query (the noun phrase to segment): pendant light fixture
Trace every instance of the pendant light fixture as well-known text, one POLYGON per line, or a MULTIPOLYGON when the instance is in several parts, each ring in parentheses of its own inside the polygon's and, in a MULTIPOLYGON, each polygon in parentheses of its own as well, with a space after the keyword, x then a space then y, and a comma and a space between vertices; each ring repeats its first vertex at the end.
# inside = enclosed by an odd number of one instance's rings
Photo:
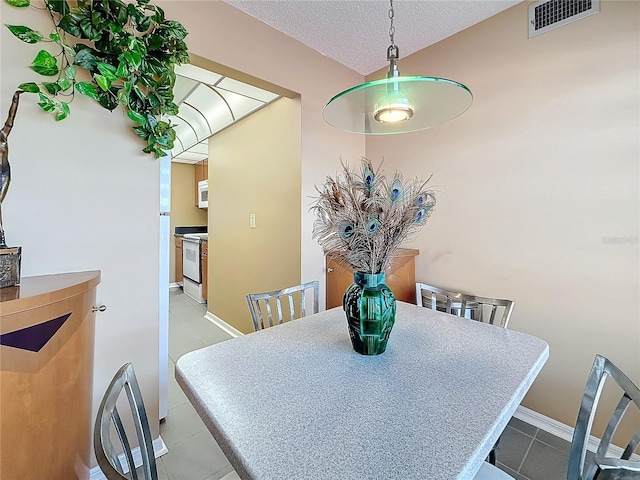
POLYGON ((376 80, 353 87, 334 96, 323 108, 323 116, 326 122, 334 127, 348 132, 377 135, 406 133, 432 127, 441 124, 462 114, 469 108, 472 102, 472 94, 466 86, 453 80, 435 77, 413 76, 400 76, 397 66, 399 50, 394 41, 394 11, 393 0, 390 0, 389 16, 390 20, 390 44, 387 50, 387 56, 390 66, 387 78, 376 80))

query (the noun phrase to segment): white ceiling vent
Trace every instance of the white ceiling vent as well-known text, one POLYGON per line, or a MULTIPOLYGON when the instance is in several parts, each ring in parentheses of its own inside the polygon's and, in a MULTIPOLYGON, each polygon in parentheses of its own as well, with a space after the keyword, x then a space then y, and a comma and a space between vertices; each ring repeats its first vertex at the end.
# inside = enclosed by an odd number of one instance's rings
POLYGON ((542 0, 529 5, 529 38, 533 37, 565 25, 572 22, 599 12, 600 6, 600 0, 542 0))

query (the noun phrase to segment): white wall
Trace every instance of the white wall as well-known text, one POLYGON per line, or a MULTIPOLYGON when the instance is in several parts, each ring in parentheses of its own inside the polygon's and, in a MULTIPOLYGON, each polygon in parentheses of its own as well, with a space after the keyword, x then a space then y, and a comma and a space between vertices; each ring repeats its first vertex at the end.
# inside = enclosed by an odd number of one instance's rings
MULTIPOLYGON (((9 137, 12 182, 3 206, 3 216, 8 244, 23 246, 22 276, 27 276, 97 269, 102 270, 102 281, 97 290, 97 303, 107 305, 107 310, 96 317, 94 396, 94 413, 104 390, 118 367, 129 360, 133 362, 141 384, 153 431, 158 434, 158 228, 159 163, 140 151, 144 146, 129 128, 131 122, 118 110, 110 113, 88 99, 77 95, 71 106, 71 117, 59 123, 36 107, 36 96, 23 93, 14 128, 9 137)), ((38 76, 27 67, 41 47, 20 42, 3 26, 1 30, 1 112, 3 123, 14 91, 19 83, 35 80, 38 76)), ((1 24, 23 24, 47 33, 50 29, 46 15, 34 9, 17 9, 0 2, 1 24)))

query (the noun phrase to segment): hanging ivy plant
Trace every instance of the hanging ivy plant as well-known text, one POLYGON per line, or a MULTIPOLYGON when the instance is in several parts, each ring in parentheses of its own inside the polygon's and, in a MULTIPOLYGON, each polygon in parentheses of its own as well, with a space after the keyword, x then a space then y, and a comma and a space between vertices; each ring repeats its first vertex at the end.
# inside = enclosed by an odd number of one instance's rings
MULTIPOLYGON (((138 0, 130 4, 117 0, 78 0, 73 7, 65 0, 43 0, 42 7, 52 19, 53 30, 47 36, 23 25, 6 25, 13 35, 27 43, 33 44, 41 42, 55 43, 61 52, 54 56, 47 50, 39 50, 31 64, 31 70, 48 79, 37 82, 24 82, 17 89, 38 95, 38 104, 44 111, 52 113, 57 121, 65 119, 70 113, 69 104, 77 93, 90 97, 110 112, 120 105, 135 124, 133 131, 148 144, 143 150, 158 157, 166 155, 173 146, 176 136, 173 126, 162 117, 178 114, 178 107, 173 101, 173 89, 175 81, 174 66, 189 63, 188 49, 184 41, 188 31, 177 21, 167 20, 161 7, 150 4, 150 0, 138 0), (86 70, 91 76, 81 80, 78 70, 86 70)), ((30 0, 4 0, 13 7, 30 7, 30 0)))

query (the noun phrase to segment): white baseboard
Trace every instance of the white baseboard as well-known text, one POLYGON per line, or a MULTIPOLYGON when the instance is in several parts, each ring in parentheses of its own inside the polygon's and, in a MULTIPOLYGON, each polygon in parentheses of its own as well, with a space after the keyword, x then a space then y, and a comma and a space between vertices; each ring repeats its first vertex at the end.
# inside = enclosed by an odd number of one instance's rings
MULTIPOLYGON (((158 458, 169 451, 166 445, 160 436, 153 441, 153 445, 155 458, 158 458)), ((98 465, 90 470, 90 475, 89 480, 108 480, 98 465)), ((140 452, 140 447, 135 447, 132 451, 134 461, 136 468, 142 465, 142 458, 140 452)), ((124 454, 120 454, 119 458, 122 465, 126 470, 126 462, 124 454)))
POLYGON ((244 334, 226 322, 215 315, 208 311, 206 311, 205 318, 229 335, 234 338, 239 336, 243 336, 244 334))
MULTIPOLYGON (((527 408, 519 405, 513 416, 518 419, 547 432, 568 442, 571 443, 573 438, 574 428, 527 408)), ((588 450, 595 453, 599 445, 600 439, 591 435, 587 446, 588 450)), ((620 457, 624 450, 612 444, 609 449, 610 454, 620 457)), ((633 454, 631 459, 635 461, 640 461, 640 455, 633 454)))
POLYGON ((182 285, 176 282, 169 284, 169 289, 174 289, 183 287, 182 286, 182 285))

